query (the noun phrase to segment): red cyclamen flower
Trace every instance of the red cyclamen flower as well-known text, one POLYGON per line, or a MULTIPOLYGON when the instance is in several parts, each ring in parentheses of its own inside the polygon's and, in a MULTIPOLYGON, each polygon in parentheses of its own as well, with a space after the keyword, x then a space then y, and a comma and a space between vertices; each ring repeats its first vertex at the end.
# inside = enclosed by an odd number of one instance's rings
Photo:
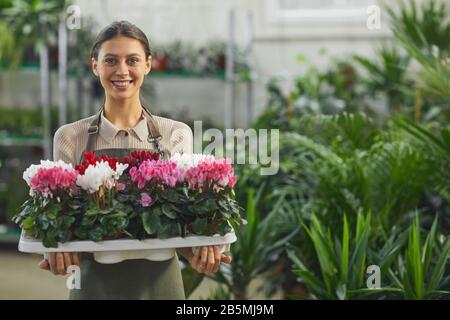
POLYGON ((138 166, 147 160, 159 160, 160 156, 159 153, 150 151, 141 151, 138 150, 134 151, 129 155, 125 157, 124 158, 122 162, 125 163, 129 164, 129 169, 131 169, 131 167, 138 166))
POLYGON ((86 169, 91 165, 95 166, 96 163, 99 162, 103 161, 108 162, 109 166, 114 170, 116 170, 116 165, 118 162, 118 158, 116 157, 110 157, 104 154, 98 157, 96 157, 94 152, 92 152, 86 151, 83 156, 84 158, 83 162, 79 165, 74 168, 82 175, 84 174, 86 169))

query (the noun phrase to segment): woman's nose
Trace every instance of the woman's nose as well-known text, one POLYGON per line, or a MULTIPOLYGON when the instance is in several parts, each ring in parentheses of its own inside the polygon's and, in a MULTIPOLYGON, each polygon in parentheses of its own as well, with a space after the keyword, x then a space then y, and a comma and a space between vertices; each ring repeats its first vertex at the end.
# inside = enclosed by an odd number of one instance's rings
POLYGON ((116 71, 117 74, 120 75, 128 75, 129 71, 128 70, 128 64, 127 66, 126 61, 122 61, 124 62, 120 62, 116 71))

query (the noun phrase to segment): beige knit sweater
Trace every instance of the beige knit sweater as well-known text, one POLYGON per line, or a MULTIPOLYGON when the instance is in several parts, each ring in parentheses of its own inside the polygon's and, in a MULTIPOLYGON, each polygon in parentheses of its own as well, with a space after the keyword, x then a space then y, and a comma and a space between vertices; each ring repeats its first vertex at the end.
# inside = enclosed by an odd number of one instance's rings
MULTIPOLYGON (((53 155, 55 161, 60 160, 76 165, 85 149, 88 136, 88 127, 94 119, 95 115, 62 126, 57 130, 54 136, 53 155)), ((147 141, 148 131, 146 119, 142 117, 138 124, 133 128, 122 130, 114 126, 102 113, 102 117, 97 140, 95 150, 111 148, 128 148, 153 149, 153 144, 147 141)), ((153 116, 159 126, 159 130, 162 137, 160 143, 162 148, 169 150, 172 154, 176 152, 192 154, 193 146, 193 136, 192 131, 189 126, 181 122, 157 116, 153 116)))

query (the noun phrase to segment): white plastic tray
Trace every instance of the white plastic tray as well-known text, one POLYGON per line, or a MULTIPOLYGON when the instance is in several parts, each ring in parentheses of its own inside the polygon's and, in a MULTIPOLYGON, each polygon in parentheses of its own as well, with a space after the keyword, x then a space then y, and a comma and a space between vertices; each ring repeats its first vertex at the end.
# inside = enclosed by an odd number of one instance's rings
POLYGON ((115 240, 109 240, 97 242, 91 241, 74 241, 63 243, 59 243, 57 248, 46 248, 39 239, 24 236, 23 231, 18 246, 18 251, 29 253, 45 254, 51 252, 92 252, 96 261, 100 263, 109 264, 120 262, 124 260, 135 259, 145 259, 155 261, 162 261, 171 259, 174 256, 176 248, 205 246, 214 245, 221 245, 221 252, 226 252, 230 250, 230 245, 237 240, 235 233, 229 233, 223 236, 215 235, 210 237, 206 236, 189 236, 184 238, 178 237, 163 239, 157 239, 135 240, 131 239, 115 240))

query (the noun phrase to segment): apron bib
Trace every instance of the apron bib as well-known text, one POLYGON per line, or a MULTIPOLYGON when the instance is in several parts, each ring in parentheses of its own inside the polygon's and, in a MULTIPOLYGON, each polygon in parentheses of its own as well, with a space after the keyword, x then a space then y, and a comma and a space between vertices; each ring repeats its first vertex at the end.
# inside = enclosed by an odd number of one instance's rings
MULTIPOLYGON (((180 266, 177 254, 171 259, 166 261, 151 261, 142 259, 126 260, 122 262, 113 264, 101 264, 95 261, 92 253, 81 253, 81 289, 72 289, 69 296, 69 300, 108 299, 114 300, 123 299, 161 299, 168 300, 172 299, 185 300, 185 295, 180 266)), ((96 155, 107 155, 122 158, 137 149, 127 148, 94 150, 103 108, 91 124, 88 130, 89 134, 86 151, 95 151, 96 155)), ((159 144, 161 137, 156 122, 148 111, 143 106, 144 118, 146 114, 149 135, 148 140, 155 147, 145 151, 158 151, 162 158, 170 156, 169 150, 162 150, 159 144)))

